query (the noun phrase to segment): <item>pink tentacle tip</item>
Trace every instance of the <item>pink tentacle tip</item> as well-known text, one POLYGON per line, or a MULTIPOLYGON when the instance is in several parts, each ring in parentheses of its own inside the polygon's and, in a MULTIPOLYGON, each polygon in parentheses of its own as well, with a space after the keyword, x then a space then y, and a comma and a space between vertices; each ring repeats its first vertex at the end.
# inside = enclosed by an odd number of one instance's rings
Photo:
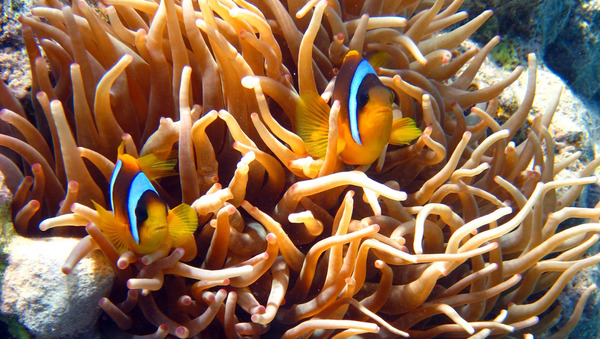
POLYGON ((129 265, 129 262, 126 260, 122 259, 118 259, 117 262, 117 267, 122 270, 126 269, 129 265))
POLYGON ((189 305, 193 302, 192 301, 191 297, 187 295, 184 295, 180 297, 179 301, 180 301, 182 305, 189 305))
POLYGON ((273 242, 277 241, 277 236, 273 233, 268 233, 266 236, 266 238, 267 242, 271 243, 275 243, 273 242))
POLYGON ((68 275, 72 272, 72 267, 68 265, 65 265, 61 267, 61 270, 63 274, 68 275))
POLYGON ((99 299, 98 304, 99 307, 103 307, 105 305, 109 302, 107 298, 105 297, 103 297, 99 299))
POLYGON ((180 338, 187 338, 189 335, 189 331, 186 327, 182 326, 179 326, 175 331, 175 335, 180 338))
POLYGON ((442 62, 444 64, 448 63, 451 59, 452 58, 452 54, 450 52, 446 52, 448 53, 445 53, 443 57, 442 62))
POLYGON ((341 33, 337 33, 336 35, 336 39, 339 40, 344 40, 345 36, 344 34, 340 32, 341 33))
POLYGON ((210 303, 214 303, 215 301, 215 294, 211 293, 210 294, 206 294, 205 300, 210 303))
POLYGON ((230 284, 230 280, 231 279, 227 278, 225 280, 224 278, 222 285, 226 286, 230 284))
POLYGON ((31 200, 29 204, 31 205, 29 206, 36 210, 38 210, 40 206, 40 202, 39 201, 34 199, 35 200, 31 200))
POLYGON ((158 336, 159 337, 163 337, 163 338, 167 336, 169 331, 169 326, 166 324, 161 324, 158 328, 156 332, 156 333, 158 336))

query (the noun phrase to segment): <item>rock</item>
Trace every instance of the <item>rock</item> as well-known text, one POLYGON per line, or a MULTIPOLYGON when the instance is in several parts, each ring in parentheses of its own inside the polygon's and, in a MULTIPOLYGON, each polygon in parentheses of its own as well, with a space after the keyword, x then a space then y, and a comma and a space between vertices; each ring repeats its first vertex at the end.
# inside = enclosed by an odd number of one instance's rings
POLYGON ((571 12, 565 29, 559 33, 553 42, 545 46, 545 59, 549 67, 563 77, 572 88, 587 98, 600 100, 600 65, 597 61, 600 57, 600 42, 597 38, 600 34, 600 0, 579 0, 571 12))
POLYGON ((0 78, 6 83, 17 98, 22 99, 29 94, 28 92, 31 86, 31 78, 30 65, 22 39, 21 32, 21 25, 17 17, 30 13, 33 6, 33 1, 29 0, 12 0, 10 1, 5 1, 1 4, 0 21, 0 78))
POLYGON ((0 309, 4 315, 13 316, 34 336, 42 338, 68 338, 97 337, 95 326, 101 311, 97 304, 99 299, 109 294, 114 280, 114 273, 112 268, 99 251, 95 251, 80 261, 71 274, 66 275, 61 272, 61 268, 66 258, 79 239, 63 238, 29 239, 17 235, 8 247, 8 266, 4 272, 0 309))
MULTIPOLYGON (((544 113, 559 93, 560 88, 563 88, 559 104, 552 120, 549 131, 555 140, 554 150, 556 163, 579 151, 583 153, 580 158, 564 170, 554 176, 558 180, 577 177, 586 164, 600 154, 600 131, 594 126, 600 126, 600 111, 597 103, 587 100, 583 100, 559 77, 550 71, 545 65, 541 64, 537 68, 536 94, 530 116, 530 120, 536 115, 544 113)), ((558 298, 558 302, 563 308, 560 322, 547 333, 546 337, 550 335, 565 324, 573 310, 583 290, 593 283, 597 283, 600 279, 600 265, 594 265, 576 274, 574 278, 568 283, 558 298)), ((600 323, 596 320, 600 310, 600 294, 597 290, 588 300, 581 319, 573 331, 571 338, 600 338, 600 323)), ((500 104, 503 108, 518 107, 522 101, 526 91, 527 83, 527 70, 525 70, 518 80, 506 89, 499 98, 500 104)), ((511 73, 488 59, 483 64, 475 80, 481 89, 507 77, 511 73)), ((600 185, 587 185, 576 204, 587 207, 594 207, 600 198, 600 185)), ((588 253, 596 253, 600 251, 599 246, 595 245, 588 253)), ((564 193, 569 187, 557 189, 558 194, 564 193)), ((569 219, 560 226, 565 227, 574 220, 569 219)), ((473 47, 467 42, 463 47, 468 48, 473 47)), ((526 131, 529 127, 529 122, 522 128, 526 131)))
POLYGON ((494 8, 494 15, 472 38, 483 44, 497 34, 502 35, 502 41, 492 52, 495 60, 511 68, 517 62, 525 60, 527 53, 534 52, 543 60, 551 70, 563 78, 576 93, 589 100, 600 101, 600 65, 597 61, 600 57, 600 0, 545 0, 529 1, 511 0, 507 1, 497 0, 481 0, 477 1, 466 1, 462 8, 468 12, 470 17, 474 17, 485 9, 494 8))
MULTIPOLYGON (((523 126, 521 136, 517 135, 513 140, 518 144, 526 137, 526 133, 534 116, 543 114, 560 93, 560 101, 552 120, 549 130, 555 141, 554 150, 556 163, 579 151, 583 153, 580 159, 567 168, 556 175, 557 180, 576 177, 586 164, 594 158, 594 154, 600 154, 600 131, 594 127, 600 125, 600 109, 595 102, 583 100, 566 85, 563 80, 538 61, 536 93, 529 119, 523 126)), ((510 115, 522 103, 527 87, 527 70, 526 68, 517 81, 507 88, 499 97, 501 107, 510 115)), ((511 72, 486 59, 474 81, 481 89, 508 77, 511 72)), ((471 41, 464 43, 463 48, 473 48, 471 41)), ((592 190, 586 190, 583 194, 595 192, 592 190)), ((589 200, 585 197, 581 201, 589 200)), ((561 188, 559 192, 565 190, 561 188)))

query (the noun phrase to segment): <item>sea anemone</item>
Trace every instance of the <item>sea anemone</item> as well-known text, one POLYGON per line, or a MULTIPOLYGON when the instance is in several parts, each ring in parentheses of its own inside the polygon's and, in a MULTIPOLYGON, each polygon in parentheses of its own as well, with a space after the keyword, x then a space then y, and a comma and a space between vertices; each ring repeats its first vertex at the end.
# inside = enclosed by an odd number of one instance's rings
MULTIPOLYGON (((45 0, 21 21, 33 76, 33 112, 27 112, 2 90, 0 119, 11 124, 13 133, 0 134, 0 144, 14 151, 0 158, 0 168, 11 186, 14 228, 24 236, 46 233, 84 236, 62 268, 66 275, 88 253, 99 248, 113 265, 118 278, 111 296, 98 302, 121 330, 156 337, 224 333, 229 337, 265 335, 293 338, 305 335, 345 337, 368 332, 386 336, 434 337, 442 335, 457 337, 500 335, 519 330, 526 332, 543 331, 551 316, 541 317, 575 273, 600 261, 600 255, 586 256, 586 250, 598 241, 600 209, 570 207, 586 184, 597 183, 592 174, 600 160, 591 161, 576 179, 554 180, 577 156, 555 164, 552 135, 547 131, 559 100, 542 115, 535 116, 525 141, 517 145, 510 140, 528 118, 536 90, 536 58, 529 55, 527 91, 519 108, 502 126, 496 122, 497 96, 524 71, 518 66, 508 78, 483 89, 469 87, 498 36, 481 49, 455 50, 493 14, 489 10, 461 25, 467 14, 458 10, 463 1, 349 1, 199 0, 102 0, 97 11, 81 0, 66 6, 55 0, 45 0), (334 142, 339 104, 330 102, 329 143, 325 158, 311 158, 296 131, 297 108, 304 93, 320 93, 324 103, 329 102, 336 73, 349 49, 377 62, 381 81, 395 91, 394 115, 413 118, 424 133, 408 146, 387 146, 374 166, 348 166, 340 162, 334 142), (162 247, 152 254, 120 253, 102 232, 101 208, 109 207, 108 188, 120 145, 133 157, 154 154, 163 159, 177 154, 176 175, 155 181, 156 190, 170 206, 185 202, 195 208, 200 226, 195 235, 196 249, 162 247), (557 232, 559 223, 570 218, 594 218, 589 221, 557 232), (556 189, 571 187, 558 198, 556 189)), ((596 286, 592 284, 580 298, 580 309, 596 286)), ((580 313, 575 312, 569 324, 576 323, 580 313)))

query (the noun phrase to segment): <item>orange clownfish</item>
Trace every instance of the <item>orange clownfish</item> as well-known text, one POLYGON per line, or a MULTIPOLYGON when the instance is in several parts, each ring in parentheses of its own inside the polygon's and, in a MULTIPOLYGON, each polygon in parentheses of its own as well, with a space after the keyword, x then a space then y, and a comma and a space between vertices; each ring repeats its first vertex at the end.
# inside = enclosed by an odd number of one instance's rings
MULTIPOLYGON (((341 106, 338 121, 338 138, 337 151, 342 161, 349 165, 363 165, 370 164, 378 158, 387 143, 398 145, 407 144, 422 134, 413 119, 407 117, 394 120, 392 109, 394 101, 394 92, 380 81, 373 67, 356 51, 349 51, 345 57, 334 84, 332 102, 339 99, 341 106)), ((329 107, 319 95, 311 92, 302 94, 296 112, 298 134, 304 141, 310 155, 320 158, 324 157, 327 149, 329 107)))
POLYGON ((113 213, 107 211, 99 205, 94 204, 101 220, 99 227, 108 239, 121 254, 128 249, 138 254, 148 254, 154 252, 163 244, 167 244, 169 248, 178 247, 184 247, 186 251, 186 257, 191 254, 196 255, 196 249, 193 235, 198 225, 198 219, 195 210, 187 204, 182 204, 170 210, 167 204, 159 195, 150 180, 169 174, 175 165, 174 161, 167 160, 163 161, 150 154, 137 159, 127 154, 119 154, 110 182, 110 200, 113 213))

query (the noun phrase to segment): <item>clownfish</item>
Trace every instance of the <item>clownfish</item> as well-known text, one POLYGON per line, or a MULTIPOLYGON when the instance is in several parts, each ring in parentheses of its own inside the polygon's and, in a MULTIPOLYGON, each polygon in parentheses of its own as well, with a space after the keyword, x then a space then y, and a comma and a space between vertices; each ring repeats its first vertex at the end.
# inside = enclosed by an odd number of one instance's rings
MULTIPOLYGON (((357 51, 349 51, 345 57, 334 84, 332 102, 339 99, 340 105, 340 110, 338 118, 338 136, 337 153, 344 163, 350 165, 367 165, 375 161, 388 143, 395 145, 404 145, 419 137, 422 133, 413 119, 406 117, 394 120, 392 109, 394 101, 394 92, 380 81, 375 71, 368 61, 361 56, 357 51)), ((309 154, 315 157, 322 158, 326 155, 330 108, 317 93, 310 92, 302 94, 296 109, 296 124, 298 133, 305 143, 309 154)))
POLYGON ((138 254, 148 254, 154 252, 163 244, 167 244, 169 248, 178 247, 184 247, 187 255, 192 253, 195 257, 196 251, 193 235, 198 225, 198 219, 195 210, 187 204, 181 204, 171 210, 152 185, 151 180, 171 174, 176 161, 170 160, 160 160, 153 154, 146 155, 137 159, 130 155, 122 153, 121 147, 110 181, 110 201, 113 213, 112 214, 99 205, 94 203, 100 218, 99 228, 120 253, 130 250, 138 254))

